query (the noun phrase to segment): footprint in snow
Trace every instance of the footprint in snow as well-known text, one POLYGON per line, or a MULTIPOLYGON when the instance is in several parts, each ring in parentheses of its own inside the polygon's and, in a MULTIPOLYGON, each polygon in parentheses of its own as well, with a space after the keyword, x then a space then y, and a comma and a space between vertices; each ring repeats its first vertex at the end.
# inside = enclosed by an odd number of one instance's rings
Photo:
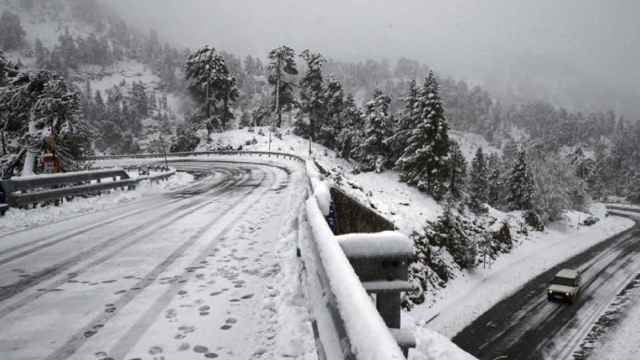
POLYGON ((158 346, 154 346, 150 348, 148 352, 149 352, 150 355, 155 355, 163 353, 163 351, 162 347, 158 346))
POLYGON ((193 351, 197 353, 203 354, 208 353, 208 348, 205 346, 199 345, 197 345, 193 347, 193 351))

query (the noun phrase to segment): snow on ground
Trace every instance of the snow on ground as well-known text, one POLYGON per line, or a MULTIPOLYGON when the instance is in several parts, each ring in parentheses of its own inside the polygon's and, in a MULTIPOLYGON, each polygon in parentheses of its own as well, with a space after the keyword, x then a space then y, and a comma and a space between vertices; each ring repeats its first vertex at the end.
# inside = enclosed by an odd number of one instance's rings
POLYGON ((457 142, 460 146, 461 150, 468 162, 471 162, 475 155, 478 148, 481 147, 485 154, 501 154, 501 150, 491 145, 482 135, 467 132, 455 131, 451 130, 449 134, 451 138, 457 142))
POLYGON ((103 93, 107 90, 112 88, 117 85, 120 85, 123 80, 130 84, 134 82, 143 82, 150 88, 156 88, 161 80, 152 73, 148 67, 141 63, 133 60, 126 61, 121 61, 109 67, 105 68, 97 66, 82 66, 80 73, 97 79, 91 80, 91 86, 94 92, 98 90, 103 93))
POLYGON ((404 323, 413 322, 419 326, 425 326, 450 338, 454 336, 476 318, 500 301, 516 291, 525 283, 539 274, 602 241, 633 226, 634 222, 626 218, 612 217, 605 218, 591 227, 577 227, 578 223, 589 215, 576 212, 569 212, 564 220, 553 224, 543 232, 531 232, 525 241, 521 241, 511 253, 502 255, 488 269, 478 268, 471 272, 466 272, 448 283, 447 287, 441 290, 431 306, 418 306, 409 313, 404 314, 404 323))
MULTIPOLYGON (((166 181, 158 183, 142 182, 133 191, 113 190, 99 197, 90 197, 86 198, 76 197, 72 202, 65 202, 60 206, 48 206, 35 209, 21 209, 11 208, 4 217, 0 217, 0 235, 55 222, 68 218, 97 212, 103 210, 112 208, 148 197, 168 192, 181 187, 193 181, 193 176, 185 173, 177 173, 166 181)), ((137 170, 131 173, 132 178, 137 177, 137 170)))
MULTIPOLYGON (((391 221, 403 232, 408 235, 415 231, 422 231, 426 220, 435 220, 442 212, 441 206, 429 196, 413 187, 408 186, 398 181, 400 175, 395 171, 386 171, 380 174, 370 172, 364 173, 354 173, 354 167, 352 163, 339 157, 332 151, 313 142, 312 147, 313 158, 322 166, 324 170, 331 171, 332 175, 330 180, 351 196, 374 209, 383 216, 391 221)), ((212 134, 212 144, 201 146, 198 150, 206 150, 212 148, 230 146, 236 149, 240 147, 244 150, 257 151, 267 151, 269 147, 269 128, 258 128, 253 132, 248 129, 233 130, 218 134, 212 134)), ((294 135, 288 130, 283 133, 282 139, 275 136, 271 137, 271 151, 293 153, 306 158, 309 151, 309 141, 294 135)), ((471 134, 470 138, 476 138, 471 134)))
POLYGON ((415 350, 411 350, 409 354, 409 360, 474 360, 476 358, 462 350, 444 336, 436 332, 423 327, 408 326, 407 328, 412 329, 416 336, 417 346, 415 350))
POLYGON ((605 330, 605 336, 593 345, 594 350, 590 354, 590 358, 601 360, 630 360, 637 359, 640 352, 640 323, 640 298, 639 293, 640 279, 637 277, 631 285, 631 288, 627 288, 626 294, 618 297, 618 302, 609 308, 605 314, 607 317, 605 326, 610 327, 613 323, 613 327, 605 330), (623 317, 619 316, 622 312, 623 317))

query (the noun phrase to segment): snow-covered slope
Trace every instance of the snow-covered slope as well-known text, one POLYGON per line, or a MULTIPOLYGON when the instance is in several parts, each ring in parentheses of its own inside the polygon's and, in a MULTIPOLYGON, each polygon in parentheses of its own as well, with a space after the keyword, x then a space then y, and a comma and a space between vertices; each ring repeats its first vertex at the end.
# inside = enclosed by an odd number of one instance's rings
MULTIPOLYGON (((169 90, 149 64, 155 64, 162 60, 157 58, 141 61, 143 48, 149 45, 144 42, 146 38, 138 33, 133 27, 122 22, 124 29, 113 29, 120 20, 105 5, 95 10, 93 16, 102 16, 99 22, 92 23, 78 14, 79 8, 85 11, 88 5, 80 6, 69 0, 50 0, 46 2, 34 2, 32 9, 27 9, 17 0, 0 1, 0 13, 8 11, 18 16, 25 34, 23 47, 19 50, 5 51, 8 60, 21 66, 21 71, 34 71, 41 70, 36 59, 36 41, 40 41, 47 53, 52 55, 55 51, 64 54, 61 44, 61 37, 69 36, 75 41, 76 53, 81 54, 83 50, 92 49, 88 38, 99 39, 101 45, 110 46, 113 62, 108 65, 85 64, 82 59, 75 59, 78 63, 76 67, 64 62, 60 66, 68 66, 66 78, 74 83, 83 95, 93 98, 99 90, 105 102, 107 101, 107 92, 118 88, 125 97, 129 96, 132 84, 141 83, 145 86, 147 96, 156 100, 166 99, 166 107, 150 112, 149 117, 142 120, 145 130, 134 139, 143 147, 157 134, 157 128, 164 125, 158 119, 167 117, 172 127, 183 121, 184 108, 184 95, 169 90), (128 39, 126 46, 115 39, 116 35, 128 39), (82 42, 84 47, 79 47, 82 42)), ((163 48, 159 39, 156 39, 158 48, 163 48)), ((47 70, 62 71, 56 67, 47 70)), ((90 122, 96 119, 86 119, 90 122)))

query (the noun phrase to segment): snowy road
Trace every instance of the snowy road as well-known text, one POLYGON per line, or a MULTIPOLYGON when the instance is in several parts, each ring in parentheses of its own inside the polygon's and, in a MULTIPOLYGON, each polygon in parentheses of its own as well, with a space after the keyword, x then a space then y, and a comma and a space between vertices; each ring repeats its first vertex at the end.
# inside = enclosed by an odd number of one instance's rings
MULTIPOLYGON (((283 324, 281 309, 285 291, 282 287, 283 271, 295 261, 296 207, 302 201, 304 181, 300 171, 256 164, 220 162, 181 162, 174 167, 195 171, 203 176, 195 183, 176 192, 155 196, 108 210, 0 237, 0 356, 2 360, 25 359, 201 359, 206 358, 235 359, 270 358, 282 341, 277 333, 284 328, 293 328, 302 337, 306 325, 297 323, 283 324)), ((291 316, 287 321, 296 322, 301 317, 291 316)))
POLYGON ((640 272, 640 231, 637 227, 625 236, 617 236, 596 246, 535 278, 514 294, 496 305, 456 336, 452 340, 463 349, 481 359, 580 359, 584 358, 579 349, 595 323, 620 291, 632 281, 640 272), (546 288, 554 275, 560 268, 576 268, 581 270, 584 284, 581 295, 575 304, 569 305, 547 301, 546 288))

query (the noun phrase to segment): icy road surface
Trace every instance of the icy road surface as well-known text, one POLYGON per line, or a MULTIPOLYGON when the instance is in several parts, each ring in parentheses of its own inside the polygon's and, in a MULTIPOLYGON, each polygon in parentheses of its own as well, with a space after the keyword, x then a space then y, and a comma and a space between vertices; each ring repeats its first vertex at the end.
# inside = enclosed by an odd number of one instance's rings
POLYGON ((244 163, 216 162, 186 162, 173 164, 178 168, 195 171, 202 176, 193 184, 176 192, 154 196, 112 209, 0 237, 0 356, 1 360, 28 359, 155 359, 264 359, 276 357, 310 358, 310 332, 304 312, 304 300, 297 290, 296 276, 288 279, 286 271, 296 273, 296 212, 304 194, 304 180, 301 172, 292 165, 287 168, 244 163))

